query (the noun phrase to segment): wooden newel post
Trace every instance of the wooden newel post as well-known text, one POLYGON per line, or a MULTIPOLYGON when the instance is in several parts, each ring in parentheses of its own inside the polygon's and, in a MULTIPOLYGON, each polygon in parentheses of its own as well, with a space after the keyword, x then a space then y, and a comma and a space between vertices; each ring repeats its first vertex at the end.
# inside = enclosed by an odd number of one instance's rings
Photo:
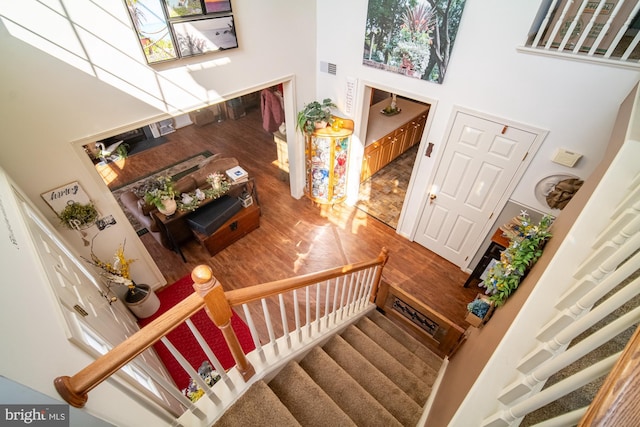
POLYGON ((388 260, 389 255, 388 254, 388 249, 384 246, 378 256, 378 258, 382 263, 377 270, 374 280, 375 287, 372 290, 370 298, 370 302, 375 303, 378 291, 380 286, 380 282, 382 274, 382 269, 388 260))
POLYGON ((239 370, 245 381, 251 378, 255 373, 254 368, 245 356, 234 330, 231 326, 231 318, 233 312, 226 298, 221 284, 213 275, 211 268, 205 265, 199 265, 193 269, 191 277, 194 282, 193 286, 195 290, 205 301, 205 308, 209 316, 213 322, 221 331, 236 363, 239 370))

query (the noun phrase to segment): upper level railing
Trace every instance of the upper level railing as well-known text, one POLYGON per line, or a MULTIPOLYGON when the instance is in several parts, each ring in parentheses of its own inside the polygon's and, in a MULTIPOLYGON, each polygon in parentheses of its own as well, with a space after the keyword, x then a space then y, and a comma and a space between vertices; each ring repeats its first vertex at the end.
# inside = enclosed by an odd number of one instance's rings
POLYGON ((561 56, 567 58, 605 63, 611 65, 640 68, 640 39, 636 17, 640 9, 640 3, 636 0, 544 0, 541 5, 523 51, 561 56))
POLYGON ((60 395, 70 404, 76 407, 83 407, 87 401, 89 392, 158 341, 163 342, 185 370, 204 392, 201 400, 209 402, 217 410, 202 411, 203 401, 191 402, 167 379, 155 372, 149 375, 188 411, 181 414, 167 406, 163 409, 182 420, 175 423, 185 425, 210 425, 252 382, 262 378, 277 366, 294 357, 307 347, 315 344, 334 331, 349 324, 374 308, 373 304, 383 269, 388 257, 387 251, 383 248, 378 258, 292 278, 225 292, 208 266, 197 266, 192 273, 195 292, 123 342, 75 374, 56 378, 54 384, 60 395), (212 364, 221 376, 222 381, 212 387, 208 386, 170 342, 166 335, 184 322, 187 324, 212 364), (236 369, 225 371, 207 344, 188 319, 203 308, 222 333, 236 363, 236 369), (245 355, 231 326, 233 307, 242 308, 257 350, 245 355), (280 315, 279 321, 271 321, 271 313, 276 308, 280 315))

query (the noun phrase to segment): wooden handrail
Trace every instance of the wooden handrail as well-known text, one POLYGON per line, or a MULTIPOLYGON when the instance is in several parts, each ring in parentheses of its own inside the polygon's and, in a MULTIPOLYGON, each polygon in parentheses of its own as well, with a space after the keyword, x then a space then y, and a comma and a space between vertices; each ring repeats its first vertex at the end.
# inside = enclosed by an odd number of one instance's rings
POLYGON ((580 422, 579 427, 606 426, 618 426, 635 425, 640 417, 640 371, 639 365, 640 361, 640 327, 638 327, 619 359, 614 366, 580 422))
MULTIPOLYGON (((236 289, 224 292, 229 304, 233 307, 279 294, 304 287, 308 285, 328 280, 369 268, 376 265, 384 266, 388 258, 388 249, 382 248, 381 252, 376 259, 352 264, 298 276, 293 278, 289 278, 265 283, 245 288, 236 289)), ((380 279, 381 271, 376 275, 376 290, 380 279)))
MULTIPOLYGON (((225 292, 221 285, 213 275, 211 268, 205 265, 198 266, 193 269, 191 277, 194 282, 194 293, 190 295, 143 328, 72 376, 59 376, 54 381, 55 388, 63 399, 73 406, 80 408, 84 406, 88 399, 88 392, 97 386, 204 307, 208 315, 221 331, 236 363, 237 368, 246 381, 254 375, 255 370, 246 357, 231 325, 232 307, 271 296, 319 282, 362 270, 378 265, 384 266, 388 258, 387 250, 383 248, 379 256, 374 260, 352 264, 292 278, 225 292)), ((372 293, 376 292, 382 271, 377 272, 372 293)))
POLYGON ((84 406, 88 398, 87 393, 139 355, 198 311, 203 308, 205 303, 202 297, 196 293, 189 296, 146 326, 83 369, 71 377, 67 376, 57 377, 54 381, 55 388, 63 399, 73 406, 79 408, 84 406))

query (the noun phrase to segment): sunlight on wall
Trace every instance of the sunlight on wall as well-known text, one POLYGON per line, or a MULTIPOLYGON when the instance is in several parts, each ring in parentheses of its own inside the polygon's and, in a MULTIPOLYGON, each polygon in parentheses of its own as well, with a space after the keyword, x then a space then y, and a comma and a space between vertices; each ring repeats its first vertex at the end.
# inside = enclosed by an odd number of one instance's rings
MULTIPOLYGON (((0 2, 0 18, 11 36, 24 42, 164 112, 173 113, 184 111, 184 106, 201 106, 222 98, 214 91, 210 91, 198 84, 180 67, 166 71, 166 77, 147 65, 123 2, 119 1, 104 1, 97 4, 93 2, 68 0, 50 1, 47 5, 34 0, 0 2)), ((202 68, 222 66, 231 62, 229 58, 218 58, 198 66, 202 68)))

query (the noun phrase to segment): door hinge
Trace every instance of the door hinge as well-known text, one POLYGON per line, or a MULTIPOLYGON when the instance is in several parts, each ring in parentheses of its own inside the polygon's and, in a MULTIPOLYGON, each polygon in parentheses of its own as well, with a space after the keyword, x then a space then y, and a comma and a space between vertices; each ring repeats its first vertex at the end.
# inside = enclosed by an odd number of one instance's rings
POLYGON ((490 220, 492 218, 494 213, 492 211, 489 217, 490 220))
POLYGON ((470 256, 466 256, 464 260, 465 261, 467 261, 469 257, 470 256))
POLYGON ((79 305, 77 304, 73 306, 74 310, 78 313, 83 317, 84 317, 88 316, 88 312, 82 307, 79 305))
POLYGON ((527 158, 528 154, 528 152, 526 152, 522 160, 523 161, 527 158))

